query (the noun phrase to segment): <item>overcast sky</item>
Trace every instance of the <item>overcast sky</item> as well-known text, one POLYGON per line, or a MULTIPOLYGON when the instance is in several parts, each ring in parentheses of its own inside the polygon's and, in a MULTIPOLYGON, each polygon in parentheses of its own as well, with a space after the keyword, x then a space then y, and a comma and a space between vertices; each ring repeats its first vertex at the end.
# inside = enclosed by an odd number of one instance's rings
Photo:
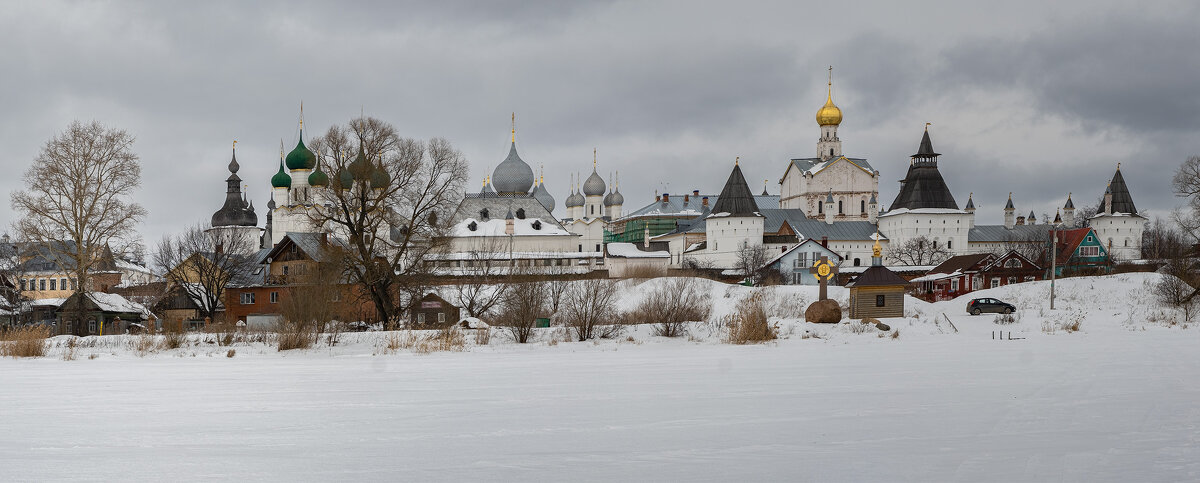
MULTIPOLYGON (((881 172, 880 201, 890 204, 927 121, 944 177, 961 207, 974 191, 979 223, 1000 223, 1008 191, 1020 212, 1051 213, 1074 191, 1076 206, 1095 204, 1119 162, 1138 208, 1161 216, 1180 203, 1170 191, 1170 176, 1186 156, 1200 154, 1200 10, 1194 3, 1012 2, 982 7, 964 2, 776 2, 555 2, 216 3, 153 4, 6 2, 0 21, 0 143, 5 151, 3 191, 19 189, 23 173, 46 140, 75 120, 95 120, 132 132, 145 171, 136 199, 150 210, 143 232, 147 243, 211 216, 223 203, 231 141, 238 140, 239 162, 262 225, 280 140, 294 146, 300 102, 305 102, 305 125, 317 131, 364 113, 393 122, 406 137, 447 137, 471 161, 471 189, 508 154, 510 112, 516 111, 518 151, 529 164, 545 166, 547 185, 562 211, 571 172, 589 173, 593 148, 598 149, 600 172, 619 171, 627 210, 644 205, 659 191, 719 191, 737 155, 754 191, 769 179, 772 194, 790 158, 814 156, 819 131, 813 116, 824 101, 827 66, 834 65, 834 99, 845 115, 839 131, 846 155, 865 158, 881 172)), ((3 202, 0 221, 12 222, 13 211, 3 202)))

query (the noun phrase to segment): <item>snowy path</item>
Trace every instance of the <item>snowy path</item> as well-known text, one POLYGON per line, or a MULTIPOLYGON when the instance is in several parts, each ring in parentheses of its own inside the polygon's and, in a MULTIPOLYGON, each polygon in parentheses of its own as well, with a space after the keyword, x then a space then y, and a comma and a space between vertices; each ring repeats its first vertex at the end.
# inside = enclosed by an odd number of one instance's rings
POLYGON ((791 338, 773 346, 728 346, 678 341, 599 345, 566 343, 540 349, 393 356, 300 354, 283 356, 107 358, 66 362, 53 359, 0 361, 0 481, 63 479, 104 480, 422 480, 980 481, 1180 481, 1200 479, 1200 331, 1169 329, 1099 336, 1063 333, 1009 342, 989 341, 990 323, 978 323, 957 335, 855 342, 791 338))

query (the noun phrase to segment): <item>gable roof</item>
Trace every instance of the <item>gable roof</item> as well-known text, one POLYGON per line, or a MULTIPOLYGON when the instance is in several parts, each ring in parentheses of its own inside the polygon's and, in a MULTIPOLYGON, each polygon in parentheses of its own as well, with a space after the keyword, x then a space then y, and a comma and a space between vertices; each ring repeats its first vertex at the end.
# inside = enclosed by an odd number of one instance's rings
POLYGON ((712 210, 713 213, 728 213, 735 216, 740 215, 755 215, 759 210, 752 192, 748 187, 739 165, 736 163, 712 210))
POLYGON ((839 264, 842 262, 842 257, 832 250, 820 244, 819 242, 810 238, 787 249, 764 264, 764 267, 773 265, 778 262, 783 258, 797 250, 811 243, 816 247, 825 252, 833 256, 829 258, 839 264))
MULTIPOLYGON (((844 160, 868 173, 873 175, 879 173, 863 158, 855 158, 844 156, 840 156, 826 160, 819 158, 801 158, 791 159, 788 170, 794 167, 798 169, 803 173, 810 173, 814 174, 822 170, 840 160, 844 160)), ((783 175, 787 176, 787 169, 783 175)))
POLYGON ((286 232, 282 240, 269 250, 258 252, 259 257, 259 263, 265 263, 270 259, 274 259, 289 245, 294 245, 312 260, 318 262, 325 261, 329 253, 327 247, 328 243, 326 234, 322 233, 298 232, 286 232))
POLYGON ((991 259, 995 255, 988 253, 961 255, 952 257, 943 262, 929 271, 930 274, 964 272, 972 270, 978 270, 991 259))
POLYGON ((1092 234, 1094 239, 1101 248, 1102 251, 1106 252, 1102 243, 1099 243, 1098 237, 1090 227, 1081 228, 1058 231, 1058 243, 1056 247, 1056 262, 1063 266, 1074 254, 1087 235, 1092 234))

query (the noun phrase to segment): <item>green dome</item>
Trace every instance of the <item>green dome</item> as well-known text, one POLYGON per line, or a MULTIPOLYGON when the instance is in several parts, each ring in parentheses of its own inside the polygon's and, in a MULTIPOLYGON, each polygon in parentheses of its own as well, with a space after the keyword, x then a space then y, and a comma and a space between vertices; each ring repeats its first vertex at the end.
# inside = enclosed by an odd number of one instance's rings
POLYGON ((390 183, 391 180, 389 176, 382 166, 378 166, 373 171, 370 176, 371 189, 386 189, 390 183))
POLYGON ((279 170, 271 179, 271 183, 274 188, 289 188, 291 183, 291 178, 285 171, 283 162, 281 161, 279 170))
POLYGON ((372 173, 373 169, 365 154, 360 144, 359 152, 355 159, 348 167, 355 180, 365 181, 369 179, 372 173))
POLYGON ((304 169, 313 169, 316 164, 316 156, 306 147, 301 139, 296 146, 286 157, 286 167, 291 170, 304 169))
POLYGON ((327 186, 329 182, 329 178, 318 166, 316 170, 311 173, 308 179, 309 185, 316 187, 323 187, 327 186))
POLYGON ((348 190, 352 188, 354 182, 354 178, 348 169, 342 169, 338 175, 339 187, 344 190, 348 190))

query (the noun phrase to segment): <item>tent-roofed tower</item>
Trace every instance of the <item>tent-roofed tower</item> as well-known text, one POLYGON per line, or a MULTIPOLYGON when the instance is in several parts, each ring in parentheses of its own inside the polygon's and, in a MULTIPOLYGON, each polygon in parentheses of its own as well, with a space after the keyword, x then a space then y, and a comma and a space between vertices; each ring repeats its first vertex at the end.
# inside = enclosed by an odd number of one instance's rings
POLYGON ((1133 260, 1142 258, 1141 253, 1142 234, 1148 219, 1139 214, 1118 164, 1117 168, 1107 187, 1100 204, 1097 214, 1088 220, 1089 226, 1095 229, 1111 256, 1119 260, 1133 260))
POLYGON ((909 167, 898 194, 888 210, 878 218, 879 231, 888 237, 890 246, 902 246, 912 240, 946 249, 953 255, 967 253, 970 230, 975 229, 973 198, 971 204, 972 211, 960 210, 941 174, 938 165, 939 154, 933 148, 927 123, 917 152, 910 157, 909 167))
POLYGON ((739 161, 735 159, 735 165, 709 215, 705 220, 706 257, 713 262, 716 268, 730 269, 736 267, 740 251, 744 247, 762 246, 765 220, 759 212, 759 208, 741 170, 739 161))
POLYGON ((901 183, 901 189, 888 211, 903 209, 913 210, 927 208, 948 209, 957 210, 958 206, 938 169, 938 157, 941 155, 933 150, 927 124, 917 153, 912 155, 909 168, 904 179, 901 183))

